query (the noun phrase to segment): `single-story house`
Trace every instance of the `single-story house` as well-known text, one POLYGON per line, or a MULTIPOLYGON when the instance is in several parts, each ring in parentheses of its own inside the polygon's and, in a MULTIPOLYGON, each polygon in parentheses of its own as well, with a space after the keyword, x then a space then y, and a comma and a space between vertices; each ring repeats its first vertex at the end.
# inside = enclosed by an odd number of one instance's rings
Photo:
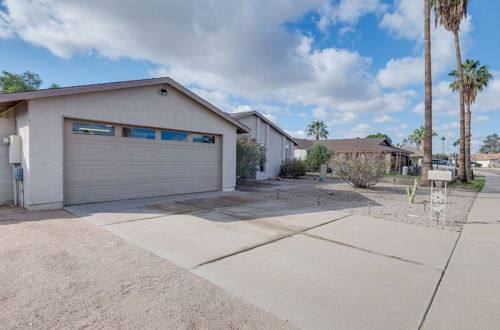
POLYGON ((322 140, 294 139, 297 141, 298 145, 294 152, 296 158, 303 158, 304 150, 306 151, 316 144, 321 144, 332 150, 337 154, 352 154, 373 153, 385 155, 386 163, 386 170, 388 173, 396 171, 404 166, 410 165, 410 159, 411 151, 406 150, 392 146, 386 138, 355 138, 353 139, 334 139, 322 140))
POLYGON ((492 168, 500 168, 500 153, 496 153, 498 154, 472 154, 471 157, 471 161, 474 161, 481 164, 483 166, 481 167, 492 168))
POLYGON ((256 111, 247 111, 245 112, 234 113, 230 115, 242 123, 251 130, 248 134, 251 138, 255 139, 262 147, 266 149, 266 162, 261 165, 256 175, 257 180, 279 177, 280 171, 280 167, 283 161, 293 158, 293 148, 298 144, 292 137, 271 121, 256 111))
POLYGON ((5 202, 7 193, 18 198, 21 205, 29 209, 47 209, 60 208, 65 205, 209 191, 231 191, 235 189, 236 177, 236 138, 238 133, 248 133, 250 129, 235 119, 169 78, 148 79, 13 93, 0 94, 0 137, 15 135, 8 146, 4 145, 0 151, 2 178, 0 189, 5 202), (23 178, 13 185, 11 167, 23 168, 23 178))

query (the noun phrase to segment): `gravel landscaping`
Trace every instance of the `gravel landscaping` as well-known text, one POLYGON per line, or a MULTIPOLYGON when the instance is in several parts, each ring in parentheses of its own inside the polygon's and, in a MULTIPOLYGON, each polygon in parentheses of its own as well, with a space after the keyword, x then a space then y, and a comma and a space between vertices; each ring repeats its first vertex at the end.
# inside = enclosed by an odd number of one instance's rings
POLYGON ((256 188, 251 190, 251 194, 266 199, 277 199, 305 206, 313 206, 333 210, 340 210, 350 213, 368 215, 379 218, 417 225, 455 231, 460 231, 465 223, 468 214, 477 193, 472 190, 459 187, 452 187, 449 191, 447 202, 447 219, 446 223, 429 220, 430 187, 419 187, 413 204, 407 203, 406 185, 394 185, 393 183, 381 182, 374 187, 367 189, 358 189, 346 184, 339 180, 330 179, 327 183, 301 179, 294 180, 288 178, 279 188, 256 188), (301 188, 296 186, 302 184, 301 188))
POLYGON ((154 255, 88 222, 63 211, 28 212, 17 208, 0 207, 0 329, 54 328, 145 329, 286 329, 293 328, 290 324, 230 294, 218 287, 163 258, 154 255))

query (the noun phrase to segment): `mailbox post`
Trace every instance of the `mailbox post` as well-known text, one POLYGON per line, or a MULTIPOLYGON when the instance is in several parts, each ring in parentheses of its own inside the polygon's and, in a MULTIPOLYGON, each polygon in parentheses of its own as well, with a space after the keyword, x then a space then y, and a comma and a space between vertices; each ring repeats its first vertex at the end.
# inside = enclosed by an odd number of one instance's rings
POLYGON ((442 171, 432 170, 428 172, 428 178, 431 182, 431 196, 430 219, 431 222, 435 215, 437 223, 439 223, 439 218, 442 217, 444 224, 446 221, 446 209, 447 187, 447 183, 452 181, 452 171, 442 171), (441 189, 434 189, 434 182, 436 181, 444 182, 444 190, 441 183, 441 189))

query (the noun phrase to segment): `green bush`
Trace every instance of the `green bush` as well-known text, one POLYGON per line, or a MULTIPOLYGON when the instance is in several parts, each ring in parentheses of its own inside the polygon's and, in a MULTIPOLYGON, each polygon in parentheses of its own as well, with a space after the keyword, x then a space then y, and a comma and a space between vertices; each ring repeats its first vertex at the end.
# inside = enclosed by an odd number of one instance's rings
POLYGON ((329 164, 330 160, 334 154, 334 152, 323 145, 318 143, 314 145, 311 149, 308 150, 306 158, 305 163, 307 170, 313 172, 317 172, 320 170, 320 166, 324 164, 329 164))
POLYGON ((304 161, 296 159, 291 159, 293 160, 287 160, 283 162, 282 163, 280 169, 280 176, 283 177, 291 177, 295 178, 303 176, 306 174, 306 166, 304 161))
POLYGON ((237 144, 236 149, 237 150, 236 157, 237 166, 236 170, 236 174, 238 178, 243 180, 247 179, 254 178, 259 167, 263 163, 265 163, 266 159, 265 155, 266 149, 260 146, 255 140, 250 138, 247 136, 239 136, 237 140, 237 144))

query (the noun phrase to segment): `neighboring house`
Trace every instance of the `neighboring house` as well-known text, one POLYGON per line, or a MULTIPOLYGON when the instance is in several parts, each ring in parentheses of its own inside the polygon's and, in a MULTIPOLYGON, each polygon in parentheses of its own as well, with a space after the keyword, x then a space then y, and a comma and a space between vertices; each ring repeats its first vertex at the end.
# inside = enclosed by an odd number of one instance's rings
POLYGON ((249 136, 266 149, 266 162, 261 165, 256 175, 256 179, 262 179, 275 178, 279 176, 281 163, 286 160, 293 158, 293 148, 297 144, 294 139, 275 124, 256 111, 248 111, 246 112, 234 113, 230 115, 251 129, 249 136))
MULTIPOLYGON (((0 94, 0 137, 15 133, 21 137, 22 151, 19 162, 24 171, 24 180, 18 184, 19 200, 27 209, 48 209, 59 208, 65 205, 209 191, 231 191, 235 189, 236 173, 236 153, 235 149, 237 133, 246 133, 250 130, 244 125, 182 86, 170 78, 148 79, 4 94, 0 94)), ((1 150, 1 169, 5 172, 8 149, 4 146, 1 150)), ((13 184, 4 178, 1 189, 9 190, 13 184)))
POLYGON ((483 166, 481 167, 494 168, 500 168, 500 154, 472 154, 471 157, 471 161, 474 161, 481 164, 483 166))
POLYGON ((386 162, 386 169, 387 173, 396 171, 404 166, 410 165, 410 156, 413 152, 392 146, 385 138, 357 138, 353 139, 339 139, 321 140, 295 139, 299 145, 295 150, 295 158, 303 157, 303 150, 308 150, 317 143, 324 145, 337 154, 343 153, 352 154, 375 153, 384 155, 386 162), (398 159, 400 164, 398 165, 398 159))

